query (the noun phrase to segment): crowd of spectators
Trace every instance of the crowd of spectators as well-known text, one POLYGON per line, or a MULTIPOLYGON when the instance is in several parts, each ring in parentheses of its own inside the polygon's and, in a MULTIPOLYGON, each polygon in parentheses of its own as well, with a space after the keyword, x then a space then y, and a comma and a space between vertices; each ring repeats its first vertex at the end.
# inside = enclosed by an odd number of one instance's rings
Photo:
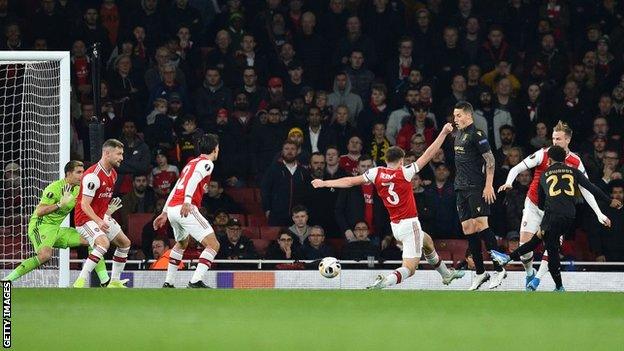
MULTIPOLYGON (((327 189, 311 190, 310 179, 328 179, 357 174, 384 163, 384 152, 394 144, 407 150, 406 162, 415 160, 435 138, 441 125, 451 120, 454 103, 465 99, 475 106, 475 124, 486 133, 496 155, 495 187, 503 183, 509 169, 540 148, 550 145, 551 128, 561 119, 575 131, 571 148, 582 156, 589 178, 614 197, 622 197, 624 110, 624 8, 619 1, 506 0, 107 0, 0 0, 1 49, 6 50, 70 50, 72 91, 72 158, 92 161, 89 124, 103 123, 106 136, 120 139, 126 145, 116 192, 124 197, 120 221, 126 227, 128 214, 158 212, 179 173, 194 153, 194 140, 207 131, 220 136, 220 156, 201 208, 219 230, 221 246, 220 258, 251 258, 259 256, 241 230, 241 224, 227 215, 246 212, 244 202, 227 194, 227 188, 259 187, 261 210, 269 226, 282 227, 275 242, 265 251, 268 258, 318 258, 332 253, 323 238, 343 238, 342 258, 364 259, 394 251, 387 212, 370 184, 346 190, 327 189), (101 110, 94 111, 89 48, 95 41, 102 44, 101 110)), ((440 151, 412 182, 423 227, 434 238, 461 238, 453 185, 454 167, 451 137, 440 151)), ((592 214, 579 215, 579 225, 587 230, 592 254, 599 260, 624 260, 624 210, 607 209, 614 226, 611 230, 600 229, 592 214)), ((532 173, 520 173, 511 192, 500 194, 492 210, 491 225, 499 237, 517 241, 523 204, 532 173)), ((168 243, 150 241, 142 247, 146 257, 162 258, 168 243)), ((5 184, 16 171, 16 163, 5 168, 5 184)), ((153 231, 146 238, 167 236, 153 231)))

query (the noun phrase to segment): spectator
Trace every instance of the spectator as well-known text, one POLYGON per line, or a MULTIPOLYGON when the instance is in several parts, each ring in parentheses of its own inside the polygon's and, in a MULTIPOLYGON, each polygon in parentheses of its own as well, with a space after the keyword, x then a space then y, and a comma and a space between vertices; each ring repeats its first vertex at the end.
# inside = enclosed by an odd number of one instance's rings
POLYGON ((232 110, 232 94, 229 88, 225 87, 221 77, 221 73, 216 67, 211 67, 206 70, 203 84, 195 93, 195 98, 194 100, 197 113, 200 120, 200 125, 203 127, 207 125, 209 121, 214 121, 216 117, 216 113, 219 109, 224 108, 228 110, 232 110))
POLYGON ((432 209, 435 205, 431 202, 430 204, 431 198, 427 197, 426 192, 424 186, 425 181, 429 184, 432 183, 423 179, 420 172, 416 173, 412 179, 412 189, 416 203, 418 216, 423 231, 430 233, 433 224, 435 219, 433 216, 432 209))
POLYGON ((422 135, 425 139, 426 145, 430 145, 433 141, 437 133, 433 120, 428 118, 428 110, 422 105, 418 104, 412 111, 412 115, 405 118, 403 122, 403 125, 397 136, 397 141, 396 145, 405 150, 409 149, 410 138, 415 134, 422 135))
POLYGON ((288 131, 282 119, 282 111, 278 105, 272 105, 267 108, 268 114, 267 124, 256 124, 251 133, 252 148, 251 151, 257 172, 261 175, 269 168, 275 156, 280 151, 280 145, 286 136, 288 131))
MULTIPOLYGON (((241 140, 236 138, 241 136, 237 134, 241 130, 236 130, 234 124, 229 121, 230 118, 229 113, 226 109, 219 109, 217 113, 215 122, 210 124, 208 132, 215 134, 219 137, 219 158, 215 163, 215 170, 213 177, 227 181, 229 186, 244 186, 246 175, 249 174, 249 158, 247 145, 241 145, 241 140)), ((247 105, 247 98, 245 93, 237 93, 235 101, 239 108, 245 108, 247 105)))
POLYGON ((296 51, 299 52, 303 62, 304 80, 309 83, 315 88, 319 88, 324 84, 326 79, 323 65, 328 61, 324 54, 328 51, 328 44, 316 30, 316 15, 312 12, 305 12, 301 17, 301 30, 295 38, 296 51))
POLYGON ((83 13, 83 20, 76 29, 75 34, 76 38, 84 41, 87 46, 91 45, 98 42, 102 44, 101 49, 102 57, 108 58, 111 52, 111 44, 108 37, 109 37, 108 32, 99 22, 99 15, 98 11, 95 7, 87 6, 83 13))
POLYGON ((255 114, 262 103, 266 103, 269 99, 269 95, 268 90, 264 87, 258 85, 258 74, 256 70, 252 67, 247 67, 242 70, 243 78, 243 83, 241 91, 247 94, 249 106, 248 107, 250 113, 255 114))
POLYGON ((228 213, 244 213, 240 205, 229 195, 225 193, 220 181, 213 178, 209 183, 205 194, 202 199, 202 207, 204 207, 209 215, 213 215, 219 209, 226 211, 228 213))
POLYGON ((617 150, 609 149, 604 154, 603 161, 604 165, 602 170, 602 174, 601 178, 602 182, 599 181, 597 185, 607 192, 608 192, 608 186, 611 181, 617 180, 621 180, 624 173, 624 168, 619 165, 620 161, 620 155, 617 150))
MULTIPOLYGON (((33 28, 33 34, 39 38, 45 39, 50 48, 57 49, 66 48, 68 44, 67 37, 63 34, 68 24, 57 10, 55 1, 47 1, 41 0, 41 7, 36 12, 32 20, 33 28)), ((6 28, 3 24, 0 28, 6 28)))
POLYGON ((451 94, 439 105, 439 109, 436 115, 438 119, 437 121, 437 125, 445 125, 447 116, 452 116, 453 108, 457 102, 461 101, 465 101, 467 98, 466 92, 467 88, 466 80, 464 76, 460 74, 455 74, 452 79, 451 90, 451 94))
POLYGON ((550 124, 553 125, 559 120, 568 123, 575 132, 575 138, 573 139, 571 148, 574 149, 578 142, 584 140, 588 137, 591 130, 591 120, 588 108, 583 100, 579 96, 579 89, 576 81, 567 81, 563 88, 563 94, 554 100, 550 110, 550 124))
POLYGON ((197 140, 204 134, 203 130, 198 128, 196 117, 192 115, 188 115, 183 118, 182 127, 182 133, 178 136, 177 147, 178 161, 181 168, 183 168, 187 163, 189 161, 196 156, 196 148, 197 140))
POLYGON ((384 126, 384 134, 385 132, 385 124, 387 123, 389 114, 389 108, 386 102, 387 92, 385 85, 381 84, 372 84, 371 91, 372 91, 369 104, 366 105, 358 117, 358 133, 363 139, 365 145, 371 145, 373 125, 381 122, 384 126))
MULTIPOLYGON (((152 256, 155 261, 149 267, 150 270, 166 270, 169 264, 169 257, 171 250, 167 239, 159 238, 155 238, 151 243, 152 252, 152 256)), ((183 262, 180 262, 178 266, 179 270, 184 268, 183 262)))
POLYGON ((156 167, 153 168, 149 178, 149 185, 154 191, 158 198, 167 198, 172 188, 176 183, 179 176, 179 169, 174 165, 170 165, 166 154, 159 148, 156 153, 156 167))
POLYGON ((604 167, 604 158, 606 150, 607 144, 607 139, 603 136, 595 136, 592 143, 593 147, 590 151, 586 152, 583 156, 583 162, 585 166, 590 180, 595 183, 600 183, 604 167))
POLYGON ((167 64, 162 67, 162 81, 156 84, 154 88, 150 91, 150 95, 147 106, 151 108, 155 99, 160 98, 171 99, 174 94, 179 94, 179 98, 182 102, 184 106, 191 106, 185 86, 177 79, 176 67, 172 64, 167 64))
POLYGON ((550 146, 552 142, 548 132, 548 126, 543 122, 537 122, 535 128, 535 136, 530 139, 530 145, 533 151, 546 147, 550 146))
POLYGON ((353 136, 357 134, 356 130, 348 120, 349 110, 345 105, 341 105, 335 108, 334 117, 333 121, 330 127, 336 137, 337 145, 341 154, 346 154, 348 151, 348 146, 347 141, 353 136))
POLYGON ((290 64, 295 60, 296 54, 293 44, 289 42, 285 42, 277 47, 278 55, 272 61, 270 70, 273 76, 284 80, 288 79, 288 74, 287 69, 290 64))
POLYGON ((308 221, 309 217, 308 210, 305 206, 301 205, 295 205, 292 210, 292 217, 293 225, 288 228, 298 239, 299 243, 303 244, 309 235, 311 227, 308 225, 308 221))
MULTIPOLYGON (((601 262, 619 262, 624 261, 624 235, 621 234, 624 232, 624 209, 610 207, 605 210, 605 214, 610 218, 612 222, 611 228, 599 228, 596 237, 590 237, 592 248, 596 254, 596 261, 601 262)), ((610 184, 611 192, 610 190, 611 198, 623 202, 624 200, 624 184, 621 179, 612 181, 610 184)))
POLYGON ((448 26, 443 29, 443 44, 434 54, 434 71, 443 86, 446 86, 451 80, 454 73, 464 71, 466 65, 467 59, 463 54, 458 42, 459 37, 457 28, 452 26, 448 26))
POLYGON ((222 235, 225 233, 226 227, 230 219, 228 212, 222 209, 219 209, 215 211, 213 223, 213 227, 217 236, 222 235))
POLYGON ((495 89, 495 83, 502 78, 508 78, 512 86, 512 95, 516 96, 521 86, 520 82, 516 76, 511 72, 512 68, 511 64, 507 61, 501 60, 496 63, 494 69, 484 74, 481 78, 482 83, 487 86, 491 89, 495 89))
POLYGON ((317 152, 324 153, 328 146, 335 144, 336 140, 332 130, 322 125, 322 117, 320 109, 315 106, 313 106, 308 109, 308 125, 304 133, 304 138, 303 147, 306 152, 310 154, 317 152))
POLYGON ((286 140, 283 144, 282 149, 282 156, 278 161, 271 163, 264 175, 261 186, 262 200, 262 206, 268 219, 268 224, 272 226, 284 226, 290 223, 293 204, 305 203, 308 196, 310 184, 310 177, 308 170, 298 165, 296 158, 296 153, 297 145, 291 141, 286 140))
MULTIPOLYGON (((147 145, 137 134, 137 130, 135 122, 131 121, 125 121, 123 127, 121 141, 124 145, 124 157, 117 171, 119 175, 117 186, 121 185, 124 180, 124 176, 130 176, 140 174, 147 175, 149 170, 151 157, 151 153, 147 145)), ((126 191, 122 191, 124 194, 126 191)), ((121 190, 126 190, 122 188, 121 190)))
POLYGON ((301 62, 297 60, 293 60, 287 67, 288 76, 286 80, 285 98, 290 101, 302 95, 302 88, 306 86, 306 84, 303 80, 304 72, 303 67, 301 62))
POLYGON ((494 69, 496 63, 500 61, 505 61, 512 64, 516 58, 516 50, 504 40, 505 36, 502 27, 495 25, 490 27, 487 38, 487 40, 480 49, 477 56, 477 60, 484 71, 488 72, 494 69))
POLYGON ((327 148, 325 155, 326 166, 325 171, 324 179, 336 179, 347 175, 340 167, 339 161, 340 161, 339 153, 339 149, 335 146, 332 145, 327 148))
POLYGON ((479 108, 475 110, 474 117, 474 123, 477 128, 478 129, 486 133, 489 141, 495 145, 496 149, 500 148, 502 144, 500 134, 501 127, 505 125, 513 126, 513 121, 511 115, 508 111, 496 107, 492 100, 492 95, 490 91, 486 90, 481 92, 479 99, 479 108))
POLYGON ((506 232, 506 239, 519 238, 519 230, 521 227, 521 220, 525 201, 529 186, 532 180, 532 174, 528 169, 518 174, 514 184, 514 187, 505 194, 504 206, 505 204, 506 232))
POLYGON ((317 225, 310 228, 310 234, 307 239, 304 243, 302 249, 302 258, 308 260, 316 260, 321 259, 325 257, 333 257, 334 255, 332 248, 325 244, 325 232, 322 227, 317 225))
POLYGON ((228 221, 226 228, 226 235, 217 236, 220 244, 220 249, 215 259, 226 259, 230 260, 247 259, 253 259, 257 257, 254 245, 251 239, 243 234, 242 228, 239 219, 233 218, 228 221))
POLYGON ((335 75, 332 93, 328 95, 328 104, 336 109, 340 106, 346 106, 348 110, 349 123, 356 125, 355 119, 363 109, 362 99, 357 95, 352 92, 352 86, 347 73, 341 72, 335 75))
POLYGON ((374 244, 373 244, 369 238, 369 229, 366 221, 357 221, 353 230, 355 239, 347 243, 342 250, 342 260, 354 260, 359 261, 366 260, 370 257, 378 258, 380 253, 378 247, 374 244))
MULTIPOLYGON (((154 65, 145 71, 145 82, 146 90, 151 92, 161 83, 164 81, 165 77, 164 70, 173 64, 172 55, 171 51, 165 46, 161 46, 156 50, 154 58, 154 65)), ((174 65, 175 70, 175 74, 167 73, 171 77, 175 77, 175 80, 182 86, 186 86, 186 76, 182 70, 174 65)))
POLYGON ((466 56, 467 60, 466 61, 471 64, 477 63, 477 55, 478 55, 480 46, 483 42, 480 32, 480 25, 479 18, 475 16, 471 16, 466 19, 465 23, 465 27, 460 41, 460 45, 462 50, 462 55, 466 56))
POLYGON ((367 151, 373 159, 375 165, 380 166, 385 166, 386 162, 385 155, 386 151, 391 147, 390 143, 385 136, 385 125, 382 121, 377 121, 374 125, 372 130, 373 138, 368 147, 369 148, 367 151))
POLYGON ((354 94, 358 94, 362 101, 366 101, 370 95, 371 86, 375 78, 375 74, 365 66, 365 58, 363 52, 355 48, 349 55, 348 64, 345 69, 345 72, 348 77, 352 87, 351 90, 354 94))
MULTIPOLYGON (((306 204, 309 211, 310 218, 309 223, 319 225, 327 230, 328 234, 333 237, 341 237, 334 215, 332 211, 327 211, 327 204, 335 204, 337 196, 337 189, 321 188, 310 192, 308 200, 306 204)), ((319 152, 311 154, 310 161, 310 173, 312 179, 330 179, 331 175, 326 170, 325 156, 319 152)), ((330 147, 327 152, 336 154, 336 156, 332 155, 335 159, 337 169, 337 149, 330 147)))
MULTIPOLYGON (((335 205, 335 215, 340 231, 349 242, 355 240, 354 229, 357 222, 363 219, 368 224, 367 228, 368 232, 379 243, 379 237, 391 232, 389 226, 389 216, 382 201, 377 194, 372 183, 357 186, 345 189, 340 189, 335 205)), ((369 169, 374 167, 372 160, 369 156, 362 156, 358 163, 357 174, 363 174, 369 169)))
POLYGON ((435 170, 435 178, 433 183, 425 189, 426 202, 431 204, 431 211, 433 219, 431 223, 431 228, 429 233, 433 239, 446 238, 456 238, 460 236, 460 232, 458 214, 455 205, 455 193, 452 179, 450 179, 450 172, 449 167, 445 164, 439 164, 435 170))
MULTIPOLYGON (((509 125, 504 125, 499 128, 499 134, 501 145, 494 153, 495 159, 497 165, 502 165, 511 150, 515 147, 517 147, 516 142, 516 131, 514 127, 509 125)), ((523 151, 519 147, 517 151, 523 151)))
POLYGON ((362 33, 361 28, 361 20, 356 16, 352 16, 347 19, 346 26, 346 35, 339 40, 335 48, 333 62, 335 67, 339 67, 348 63, 348 55, 356 48, 361 49, 368 63, 368 67, 376 67, 378 61, 374 43, 370 37, 362 33))
POLYGON ((420 92, 417 88, 411 88, 406 91, 405 94, 404 106, 401 108, 394 111, 389 115, 387 125, 386 132, 386 136, 392 145, 396 145, 396 138, 402 126, 402 122, 406 116, 412 116, 412 110, 418 105, 420 92))
POLYGON ((148 49, 153 49, 157 43, 160 43, 164 37, 166 37, 168 33, 165 32, 165 20, 164 15, 158 6, 158 1, 150 0, 142 1, 139 8, 127 18, 130 24, 126 27, 133 28, 139 26, 143 27, 145 32, 150 34, 146 38, 146 42, 148 49))
POLYGON ((294 236, 287 228, 281 228, 278 235, 277 239, 271 243, 267 250, 266 259, 281 260, 298 260, 302 257, 297 239, 294 236))
POLYGON ((173 238, 173 230, 169 224, 164 225, 164 226, 157 230, 154 230, 153 221, 157 216, 161 214, 163 209, 165 205, 166 199, 162 198, 155 201, 155 202, 152 220, 147 222, 142 229, 141 238, 142 245, 141 250, 144 258, 149 259, 154 258, 151 243, 156 238, 164 238, 168 241, 165 242, 168 243, 169 238, 173 238))
POLYGON ((362 151, 363 147, 361 138, 358 136, 352 136, 349 140, 347 145, 347 149, 348 153, 344 155, 340 156, 339 164, 341 169, 346 173, 355 175, 357 172, 358 163, 362 155, 362 151))
POLYGON ((128 215, 139 213, 153 213, 156 201, 156 197, 153 189, 148 186, 147 175, 143 174, 134 174, 132 181, 132 190, 121 198, 123 207, 119 210, 122 226, 126 231, 128 227, 128 215))
MULTIPOLYGON (((362 21, 363 31, 372 39, 377 56, 377 62, 386 62, 390 57, 394 49, 394 45, 400 37, 405 31, 405 22, 402 17, 405 17, 399 13, 398 6, 399 2, 395 2, 391 5, 389 0, 373 1, 373 5, 367 5, 361 4, 362 21)), ((369 68, 376 68, 372 64, 369 68)))
POLYGON ((565 70, 568 65, 567 60, 564 54, 560 52, 556 45, 555 38, 552 33, 546 33, 541 38, 540 46, 537 52, 532 54, 530 57, 529 62, 538 62, 543 63, 545 71, 545 80, 548 81, 552 80, 556 84, 562 83, 565 76, 565 70))
POLYGON ((199 11, 190 5, 188 0, 174 0, 167 12, 167 16, 165 17, 165 21, 168 33, 170 35, 176 32, 182 25, 189 26, 191 33, 196 34, 200 33, 202 26, 201 17, 199 11))

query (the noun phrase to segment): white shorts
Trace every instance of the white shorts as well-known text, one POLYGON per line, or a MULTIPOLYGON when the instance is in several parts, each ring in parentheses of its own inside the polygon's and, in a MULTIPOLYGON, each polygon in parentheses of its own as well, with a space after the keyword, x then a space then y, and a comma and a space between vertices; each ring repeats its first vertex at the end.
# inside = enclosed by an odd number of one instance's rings
POLYGON ((539 209, 537 205, 535 204, 527 197, 525 200, 522 218, 520 232, 529 232, 534 234, 538 232, 544 213, 543 211, 539 209))
POLYGON ((95 239, 100 236, 105 235, 111 242, 122 230, 120 226, 115 219, 112 218, 105 214, 104 220, 110 227, 108 233, 104 233, 97 225, 94 221, 88 221, 83 225, 76 228, 79 233, 89 244, 92 248, 94 245, 95 239))
POLYGON ((167 216, 173 229, 175 240, 178 242, 185 240, 190 234, 199 244, 207 236, 215 233, 209 222, 201 214, 195 205, 187 217, 182 217, 180 213, 182 205, 177 206, 167 208, 167 216))
POLYGON ((417 216, 413 218, 410 218, 401 220, 397 223, 391 222, 391 229, 396 240, 402 243, 403 250, 402 259, 420 258, 422 254, 422 250, 424 234, 417 216))

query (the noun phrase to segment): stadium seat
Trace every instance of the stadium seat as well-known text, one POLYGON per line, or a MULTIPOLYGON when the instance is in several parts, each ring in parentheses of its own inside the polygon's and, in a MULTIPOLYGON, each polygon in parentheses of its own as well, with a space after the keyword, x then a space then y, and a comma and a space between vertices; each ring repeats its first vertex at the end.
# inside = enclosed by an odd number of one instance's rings
POLYGON ((261 195, 261 191, 260 188, 254 188, 254 193, 256 201, 256 202, 261 203, 262 199, 261 195))
POLYGON ((250 202, 257 202, 255 199, 254 188, 226 188, 225 193, 231 196, 237 203, 242 204, 250 202))
POLYGON ((456 239, 439 239, 434 241, 435 247, 438 252, 445 251, 450 253, 452 261, 459 261, 464 259, 466 250, 468 245, 466 240, 456 239))
POLYGON ((254 244, 255 249, 258 254, 258 256, 262 257, 265 256, 267 248, 271 244, 271 240, 263 239, 252 239, 254 244))
POLYGON ((258 227, 252 226, 244 226, 246 227, 242 227, 242 231, 245 236, 250 239, 260 239, 260 232, 258 227))
POLYGON ((278 234, 280 227, 275 227, 266 226, 258 228, 260 229, 260 237, 263 239, 271 240, 275 240, 278 238, 278 234))
POLYGON ((247 223, 246 217, 244 214, 232 213, 234 214, 229 214, 229 216, 231 219, 234 218, 238 219, 242 226, 245 226, 247 223))
POLYGON ((330 238, 326 239, 327 244, 332 248, 336 257, 341 257, 342 249, 346 243, 345 239, 339 238, 330 238))
POLYGON ((247 216, 248 223, 246 223, 250 226, 256 226, 258 227, 267 226, 268 223, 265 214, 261 213, 262 214, 251 214, 247 216))
POLYGON ((262 204, 257 202, 249 202, 251 203, 242 204, 244 209, 248 215, 260 215, 265 216, 264 211, 262 207, 262 204))
POLYGON ((132 243, 132 246, 140 248, 142 244, 142 235, 143 227, 155 217, 152 213, 138 213, 128 215, 128 229, 126 234, 132 243))

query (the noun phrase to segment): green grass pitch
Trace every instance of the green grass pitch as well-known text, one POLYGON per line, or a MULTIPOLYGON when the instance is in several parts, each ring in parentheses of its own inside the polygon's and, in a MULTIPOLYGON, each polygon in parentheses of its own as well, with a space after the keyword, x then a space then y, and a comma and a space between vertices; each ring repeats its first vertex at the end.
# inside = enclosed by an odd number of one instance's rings
POLYGON ((229 290, 83 289, 13 289, 12 306, 12 333, 13 349, 34 351, 63 350, 295 350, 378 350, 382 351, 411 350, 624 350, 624 293, 546 293, 405 291, 229 290))

